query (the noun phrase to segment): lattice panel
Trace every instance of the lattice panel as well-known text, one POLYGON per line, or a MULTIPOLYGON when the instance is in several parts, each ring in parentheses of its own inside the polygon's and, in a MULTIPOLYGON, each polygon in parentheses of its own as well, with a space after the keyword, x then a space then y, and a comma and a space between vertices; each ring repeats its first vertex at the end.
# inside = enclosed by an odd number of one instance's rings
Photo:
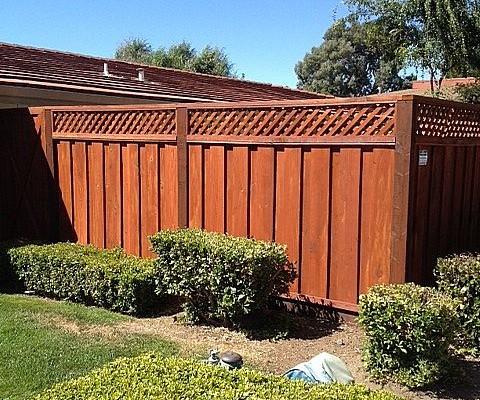
POLYGON ((217 136, 222 136, 297 137, 325 137, 348 136, 358 137, 363 136, 394 136, 394 116, 395 108, 393 102, 385 104, 372 104, 364 105, 305 107, 292 107, 253 109, 220 109, 190 110, 190 135, 217 136))
POLYGON ((53 111, 53 133, 83 133, 103 135, 144 135, 155 134, 174 135, 176 127, 174 110, 128 110, 124 111, 53 111))
POLYGON ((445 105, 421 103, 417 105, 417 128, 416 135, 431 137, 475 138, 480 137, 480 110, 473 108, 464 108, 454 105, 445 105))

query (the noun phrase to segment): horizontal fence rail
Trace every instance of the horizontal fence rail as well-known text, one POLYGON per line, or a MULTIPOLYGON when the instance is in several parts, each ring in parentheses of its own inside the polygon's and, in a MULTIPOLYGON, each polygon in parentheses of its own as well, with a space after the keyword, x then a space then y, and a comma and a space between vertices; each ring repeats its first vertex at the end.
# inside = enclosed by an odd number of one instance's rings
POLYGON ((420 283, 431 283, 436 257, 449 252, 478 249, 480 245, 480 107, 415 96, 363 99, 330 99, 310 101, 259 103, 61 107, 0 112, 0 159, 4 191, 0 202, 1 234, 3 239, 22 236, 31 238, 73 240, 105 247, 121 246, 131 253, 151 257, 148 236, 161 229, 193 227, 287 244, 289 259, 296 264, 298 278, 291 287, 291 296, 354 311, 360 294, 374 284, 413 281, 420 283))
POLYGON ((297 265, 298 278, 291 288, 292 296, 305 296, 316 301, 330 301, 347 309, 354 309, 359 295, 374 283, 388 281, 395 132, 394 128, 395 106, 393 102, 367 104, 313 104, 206 107, 202 105, 171 108, 121 109, 67 108, 52 111, 52 133, 57 180, 65 213, 61 221, 61 236, 104 247, 121 246, 133 254, 151 255, 147 237, 160 229, 188 226, 287 244, 290 260, 297 265))

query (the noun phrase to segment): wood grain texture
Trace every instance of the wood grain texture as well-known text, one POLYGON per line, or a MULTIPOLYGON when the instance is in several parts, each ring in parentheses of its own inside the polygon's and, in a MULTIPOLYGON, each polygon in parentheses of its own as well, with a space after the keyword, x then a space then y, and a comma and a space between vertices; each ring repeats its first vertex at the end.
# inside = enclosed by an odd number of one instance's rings
POLYGON ((291 291, 300 292, 301 273, 300 266, 300 196, 302 161, 301 162, 302 154, 301 148, 295 147, 287 147, 276 150, 276 181, 275 236, 275 242, 286 245, 289 260, 296 265, 298 276, 296 280, 291 286, 291 291))
POLYGON ((250 219, 249 224, 250 230, 249 235, 259 240, 271 241, 274 237, 274 220, 275 206, 274 202, 275 196, 275 151, 273 147, 259 147, 251 152, 251 172, 250 195, 250 219))
POLYGON ((389 283, 390 276, 389 265, 391 254, 390 244, 391 240, 393 200, 394 153, 387 149, 364 149, 363 153, 362 170, 360 232, 359 293, 366 293, 371 285, 381 283, 389 283))
POLYGON ((120 144, 112 143, 106 145, 104 150, 105 164, 105 200, 106 208, 105 212, 106 216, 105 225, 105 242, 107 248, 123 245, 122 240, 122 203, 121 162, 121 149, 120 144))
POLYGON ((331 210, 331 255, 329 275, 329 298, 355 304, 358 296, 358 270, 360 194, 361 148, 342 148, 332 153, 331 210))
POLYGON ((141 243, 140 255, 147 257, 153 257, 154 253, 150 251, 150 244, 147 238, 159 230, 159 156, 158 158, 159 150, 157 144, 146 144, 140 147, 140 182, 141 186, 140 195, 140 235, 141 243))
POLYGON ((188 147, 188 166, 189 170, 188 177, 188 203, 189 227, 202 228, 204 227, 203 220, 203 208, 204 194, 203 189, 204 185, 203 181, 204 177, 203 170, 203 145, 189 145, 188 147))
POLYGON ((72 145, 72 158, 73 192, 73 223, 78 238, 78 242, 85 244, 88 243, 88 193, 87 162, 86 143, 82 142, 74 142, 72 145))
POLYGON ((224 146, 214 145, 216 146, 209 146, 204 148, 204 160, 205 164, 204 177, 204 194, 205 194, 203 206, 204 220, 204 227, 207 231, 211 231, 225 233, 225 220, 224 222, 225 212, 225 150, 224 146))
POLYGON ((177 203, 178 199, 178 182, 177 175, 178 171, 177 166, 177 153, 175 145, 166 144, 160 148, 160 195, 161 229, 174 229, 178 227, 178 207, 177 203))
POLYGON ((328 280, 329 236, 330 202, 330 148, 312 148, 303 152, 303 176, 302 231, 302 257, 300 286, 302 294, 313 295, 323 298, 327 298, 328 280))
POLYGON ((235 236, 248 236, 248 219, 249 189, 249 148, 245 146, 236 146, 226 152, 227 158, 227 177, 226 182, 227 186, 226 193, 226 232, 235 236))
POLYGON ((87 146, 88 152, 88 171, 89 181, 88 179, 89 186, 88 190, 89 196, 88 208, 89 208, 88 216, 89 236, 89 242, 101 248, 105 248, 105 216, 104 181, 104 168, 103 145, 102 143, 91 143, 87 146))

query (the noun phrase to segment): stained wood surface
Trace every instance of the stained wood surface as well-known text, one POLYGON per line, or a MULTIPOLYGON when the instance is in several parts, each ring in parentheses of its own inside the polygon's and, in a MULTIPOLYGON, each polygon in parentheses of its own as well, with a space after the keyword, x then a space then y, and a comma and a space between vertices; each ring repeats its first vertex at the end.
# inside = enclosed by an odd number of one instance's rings
MULTIPOLYGON (((368 99, 270 103, 109 107, 58 107, 48 111, 48 118, 34 120, 31 126, 41 140, 25 148, 25 157, 38 167, 43 163, 35 149, 44 155, 43 164, 54 173, 58 190, 59 230, 62 236, 107 247, 122 245, 128 252, 151 256, 147 236, 160 229, 169 229, 184 225, 287 244, 290 260, 297 266, 298 278, 291 288, 292 295, 303 296, 353 309, 360 295, 375 283, 402 282, 408 277, 420 283, 430 280, 435 257, 444 252, 471 248, 479 245, 480 179, 480 108, 415 97, 400 98, 368 99), (419 150, 428 150, 429 160, 426 166, 418 166, 419 150)), ((19 168, 20 159, 1 148, 6 171, 19 177, 9 186, 22 205, 13 214, 24 226, 36 208, 22 189, 23 183, 44 196, 39 184, 31 179, 31 171, 19 168)), ((22 124, 6 115, 0 122, 22 132, 22 124)), ((2 209, 13 209, 15 202, 5 198, 1 204, 2 209)), ((11 137, 4 136, 8 147, 19 145, 11 137)))

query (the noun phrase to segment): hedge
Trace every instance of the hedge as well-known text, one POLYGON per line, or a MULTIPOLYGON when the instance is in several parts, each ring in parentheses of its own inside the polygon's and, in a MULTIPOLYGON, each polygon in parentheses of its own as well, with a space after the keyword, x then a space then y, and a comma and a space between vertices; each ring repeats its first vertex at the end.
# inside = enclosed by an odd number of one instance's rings
POLYGON ((457 310, 462 328, 462 344, 467 350, 480 355, 480 254, 461 254, 439 258, 435 272, 437 279, 438 289, 442 292, 456 299, 459 305, 457 310))
POLYGON ((25 285, 27 289, 39 294, 86 304, 98 306, 128 314, 144 314, 159 301, 160 293, 156 293, 156 287, 153 261, 149 259, 143 259, 124 253, 122 249, 101 250, 91 245, 86 246, 70 243, 57 243, 43 246, 31 245, 15 248, 9 251, 12 263, 18 275, 25 285))
POLYGON ((371 390, 362 385, 344 385, 336 384, 314 385, 277 376, 266 375, 247 369, 228 371, 220 367, 203 364, 197 361, 174 358, 162 358, 154 353, 133 358, 122 358, 90 373, 84 377, 58 384, 52 388, 32 397, 32 400, 97 400, 123 399, 127 400, 176 399, 206 399, 238 400, 242 399, 297 400, 395 400, 400 398, 387 392, 371 390))
POLYGON ((188 321, 193 322, 214 319, 230 324, 237 324, 242 316, 263 308, 270 296, 288 293, 289 285, 296 277, 293 265, 288 260, 284 246, 277 244, 194 229, 179 229, 170 231, 161 231, 149 238, 158 257, 156 263, 163 285, 169 293, 182 296, 186 299, 184 306, 188 321))
POLYGON ((442 294, 435 289, 422 287, 410 283, 386 286, 380 285, 371 287, 367 294, 360 296, 359 321, 366 333, 366 341, 363 347, 363 356, 366 369, 373 378, 392 380, 413 388, 427 386, 443 379, 451 372, 452 358, 452 346, 458 333, 458 317, 455 310, 456 304, 451 298, 442 294))

